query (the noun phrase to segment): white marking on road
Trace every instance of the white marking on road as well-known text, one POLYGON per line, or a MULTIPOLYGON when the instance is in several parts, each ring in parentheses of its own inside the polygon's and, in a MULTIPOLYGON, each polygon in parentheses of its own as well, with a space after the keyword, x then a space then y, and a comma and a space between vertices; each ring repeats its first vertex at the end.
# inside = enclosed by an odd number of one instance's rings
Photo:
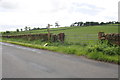
POLYGON ((0 44, 10 46, 22 49, 31 51, 36 52, 40 54, 41 54, 43 53, 36 51, 38 50, 31 48, 33 49, 25 47, 16 45, 11 44, 7 43, 0 42, 0 44))

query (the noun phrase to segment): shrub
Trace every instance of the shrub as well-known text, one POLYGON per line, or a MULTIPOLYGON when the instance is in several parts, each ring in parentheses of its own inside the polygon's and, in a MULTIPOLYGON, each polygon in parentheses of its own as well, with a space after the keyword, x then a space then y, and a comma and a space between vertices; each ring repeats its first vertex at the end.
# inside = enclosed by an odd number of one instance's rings
POLYGON ((108 47, 104 49, 103 48, 103 53, 104 53, 108 55, 120 55, 119 51, 119 47, 108 47))
POLYGON ((10 33, 10 31, 6 31, 6 33, 10 33))
POLYGON ((105 42, 106 43, 99 43, 95 45, 89 45, 87 48, 87 52, 101 52, 107 55, 120 55, 119 50, 120 52, 119 48, 120 50, 120 47, 115 45, 110 45, 105 42))

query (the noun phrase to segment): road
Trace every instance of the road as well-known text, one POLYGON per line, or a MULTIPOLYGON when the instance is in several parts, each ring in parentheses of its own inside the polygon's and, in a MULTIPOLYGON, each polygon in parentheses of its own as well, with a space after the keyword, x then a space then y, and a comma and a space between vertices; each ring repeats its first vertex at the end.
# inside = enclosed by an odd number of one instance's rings
POLYGON ((7 43, 0 43, 2 46, 2 77, 5 78, 117 78, 118 76, 118 65, 114 64, 106 63, 93 60, 87 59, 83 57, 71 55, 69 55, 53 52, 44 50, 29 48, 25 47, 11 44, 7 43))
POLYGON ((0 45, 0 79, 2 79, 2 45, 0 45))

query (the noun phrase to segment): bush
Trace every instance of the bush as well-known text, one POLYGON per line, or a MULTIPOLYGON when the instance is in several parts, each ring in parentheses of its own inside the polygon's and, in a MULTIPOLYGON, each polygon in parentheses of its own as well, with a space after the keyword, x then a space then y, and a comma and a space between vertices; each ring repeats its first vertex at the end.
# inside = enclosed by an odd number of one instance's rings
POLYGON ((99 43, 95 45, 91 45, 87 47, 87 52, 101 52, 107 55, 120 55, 119 51, 120 52, 119 48, 120 50, 120 47, 115 45, 110 45, 105 42, 106 43, 99 43))
POLYGON ((103 53, 107 54, 108 55, 120 55, 119 48, 120 47, 108 47, 104 49, 103 48, 103 53))
POLYGON ((6 33, 10 33, 10 31, 6 31, 6 33))

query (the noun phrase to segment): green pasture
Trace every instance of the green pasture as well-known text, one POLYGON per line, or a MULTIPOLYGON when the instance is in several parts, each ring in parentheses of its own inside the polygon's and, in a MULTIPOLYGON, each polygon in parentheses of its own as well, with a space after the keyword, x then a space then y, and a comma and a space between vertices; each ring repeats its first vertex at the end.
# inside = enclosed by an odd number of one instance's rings
MULTIPOLYGON (((53 28, 50 29, 50 32, 54 34, 65 33, 66 37, 65 35, 65 42, 72 43, 93 43, 97 41, 98 39, 98 32, 113 33, 118 33, 118 26, 116 25, 101 25, 103 26, 99 25, 101 26, 88 26, 80 27, 82 26, 68 27, 53 28)), ((15 31, 8 34, 2 34, 5 35, 14 35, 29 34, 36 34, 43 33, 47 33, 47 29, 44 29, 40 30, 35 30, 27 31, 17 32, 15 31)))

